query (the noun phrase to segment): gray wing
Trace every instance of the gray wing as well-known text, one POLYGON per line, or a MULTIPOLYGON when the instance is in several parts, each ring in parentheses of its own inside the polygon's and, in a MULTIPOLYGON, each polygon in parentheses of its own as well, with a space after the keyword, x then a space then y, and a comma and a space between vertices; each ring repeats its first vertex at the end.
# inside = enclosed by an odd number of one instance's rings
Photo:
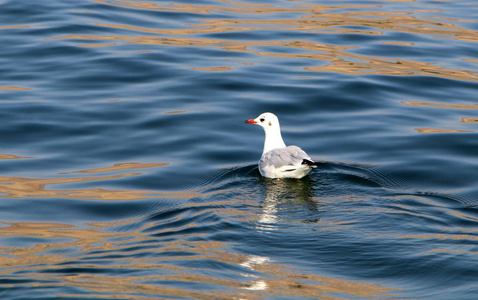
POLYGON ((285 166, 297 166, 301 165, 304 159, 311 160, 311 158, 302 149, 297 146, 289 146, 285 148, 274 149, 262 155, 262 156, 258 164, 263 167, 268 166, 274 166, 275 168, 279 168, 285 166))

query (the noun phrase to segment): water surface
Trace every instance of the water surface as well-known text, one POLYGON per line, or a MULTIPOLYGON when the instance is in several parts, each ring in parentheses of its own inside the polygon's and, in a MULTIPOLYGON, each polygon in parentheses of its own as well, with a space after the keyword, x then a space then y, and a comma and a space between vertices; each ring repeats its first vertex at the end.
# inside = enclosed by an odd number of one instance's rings
POLYGON ((231 1, 219 0, 163 2, 159 1, 92 0, 43 2, 6 0, 0 2, 0 171, 0 296, 8 299, 475 299, 477 289, 478 247, 478 104, 476 97, 478 89, 478 5, 469 1, 231 1), (261 128, 242 122, 269 110, 280 117, 285 143, 299 145, 324 166, 301 180, 271 180, 261 178, 255 166, 262 151, 263 133, 261 128))

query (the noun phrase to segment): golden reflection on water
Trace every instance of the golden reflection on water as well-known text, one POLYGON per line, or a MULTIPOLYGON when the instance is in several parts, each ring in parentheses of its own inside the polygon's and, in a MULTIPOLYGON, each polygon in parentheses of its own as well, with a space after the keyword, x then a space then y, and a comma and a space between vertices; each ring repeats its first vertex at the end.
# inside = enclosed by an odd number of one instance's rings
POLYGON ((61 174, 78 173, 97 173, 108 172, 124 170, 132 169, 147 168, 151 168, 155 167, 166 166, 170 164, 168 163, 140 163, 132 162, 130 163, 121 163, 115 164, 113 165, 115 166, 102 168, 85 170, 79 171, 75 171, 67 173, 63 173, 61 174))
POLYGON ((0 154, 0 159, 25 159, 30 158, 32 157, 27 157, 14 155, 8 154, 0 154))
MULTIPOLYGON (((39 240, 30 247, 15 247, 1 246, 0 275, 5 279, 20 273, 23 279, 31 279, 33 283, 24 283, 19 285, 39 287, 67 286, 79 288, 88 293, 89 297, 105 297, 104 293, 120 298, 135 294, 143 295, 134 299, 148 299, 160 296, 179 296, 201 299, 262 299, 267 296, 280 295, 314 297, 325 299, 342 299, 338 297, 328 296, 327 293, 338 293, 352 297, 377 298, 385 296, 391 290, 380 285, 330 278, 323 276, 295 272, 293 268, 272 262, 266 257, 236 254, 228 250, 228 243, 209 241, 188 241, 184 239, 172 241, 160 241, 144 232, 150 225, 131 232, 109 232, 103 229, 118 226, 118 222, 106 223, 86 229, 78 228, 68 224, 48 223, 16 222, 18 223, 1 223, 0 233, 3 238, 29 238, 39 240), (238 273, 244 280, 225 279, 196 272, 199 268, 188 266, 187 262, 202 261, 209 260, 245 268, 255 272, 238 273), (194 282, 216 286, 220 290, 215 292, 172 288, 167 282, 194 282), (104 270, 108 268, 110 275, 95 274, 94 269, 104 270), (182 254, 178 256, 162 255, 170 252, 181 253, 194 253, 194 255, 182 254), (85 271, 71 273, 62 269, 77 268, 85 271), (140 275, 119 276, 123 272, 140 275), (138 246, 133 250, 129 249, 133 243, 138 246), (181 261, 181 266, 174 265, 174 261, 181 261), (143 250, 140 245, 147 245, 143 250)), ((122 221, 123 224, 139 222, 137 218, 122 221)), ((80 296, 74 294, 63 294, 56 297, 69 297, 80 296)))
MULTIPOLYGON (((177 38, 150 36, 117 36, 75 35, 67 35, 62 37, 50 38, 51 39, 71 39, 100 40, 114 40, 126 42, 133 44, 145 44, 184 47, 218 47, 225 50, 250 53, 272 57, 295 58, 303 58, 319 60, 328 62, 329 64, 322 66, 305 67, 304 69, 309 71, 330 72, 335 72, 349 74, 372 74, 409 76, 414 75, 423 75, 469 81, 478 81, 478 77, 473 71, 461 70, 448 70, 434 64, 398 59, 394 59, 382 57, 376 57, 358 54, 350 53, 343 51, 355 47, 337 46, 304 41, 246 41, 236 42, 225 40, 190 38, 177 38), (300 50, 315 51, 307 54, 276 53, 264 51, 254 50, 254 47, 264 47, 271 46, 294 48, 300 50), (323 53, 315 53, 318 51, 323 53)), ((114 27, 126 29, 130 26, 115 25, 109 27, 114 27)), ((227 68, 226 65, 220 68, 227 68)))
POLYGON ((459 109, 478 109, 478 104, 474 104, 466 105, 462 104, 444 103, 433 102, 423 101, 404 101, 401 103, 412 106, 433 107, 438 108, 459 109))
POLYGON ((11 26, 4 26, 0 27, 0 30, 5 29, 19 29, 30 28, 30 26, 24 25, 13 25, 11 26))
POLYGON ((187 111, 180 110, 176 111, 170 111, 163 113, 167 115, 172 114, 181 114, 186 112, 187 111))
POLYGON ((85 47, 102 47, 115 46, 119 44, 116 43, 100 43, 96 44, 79 44, 76 46, 85 47))
MULTIPOLYGON (((359 297, 369 299, 387 296, 392 290, 381 285, 357 281, 351 281, 298 272, 294 268, 274 262, 266 256, 237 254, 232 251, 230 243, 197 239, 203 234, 183 230, 203 226, 193 222, 171 228, 157 228, 157 223, 146 214, 125 219, 106 222, 86 223, 78 226, 66 223, 38 222, 0 222, 0 275, 4 279, 17 280, 21 277, 22 281, 4 287, 51 288, 73 287, 81 290, 78 294, 58 292, 54 297, 78 297, 111 298, 157 299, 157 297, 188 297, 194 299, 261 299, 277 295, 295 297, 319 297, 323 299, 344 299, 330 295, 335 293, 348 297, 359 297), (201 272, 206 261, 229 265, 233 269, 231 277, 223 278, 201 272), (212 286, 214 290, 182 287, 191 282, 212 286), (177 238, 160 238, 164 233, 168 236, 176 234, 177 238), (171 285, 171 282, 182 282, 184 285, 171 285)), ((209 194, 198 191, 167 192, 89 189, 65 190, 47 189, 50 185, 113 179, 137 175, 141 173, 127 173, 106 176, 36 179, 4 176, 0 178, 0 196, 11 198, 64 198, 104 200, 132 200, 154 197, 189 199, 193 197, 203 197, 209 194)), ((274 213, 269 208, 277 205, 278 198, 287 195, 298 198, 294 201, 311 201, 310 185, 295 181, 267 185, 267 197, 263 210, 257 218, 253 210, 236 209, 239 199, 217 201, 210 209, 212 213, 223 215, 225 219, 236 218, 274 225, 273 219, 263 216, 274 213), (218 211, 217 206, 228 207, 218 211)), ((166 163, 118 163, 113 166, 65 173, 59 175, 103 173, 164 166, 166 163)), ((203 206, 203 203, 188 202, 185 207, 203 206)), ((16 159, 15 155, 6 155, 7 159, 16 159)))
POLYGON ((189 68, 193 70, 212 71, 216 72, 219 71, 229 71, 233 69, 231 67, 223 66, 224 67, 219 67, 203 68, 189 68))
MULTIPOLYGON (((478 109, 478 104, 463 104, 443 103, 423 101, 403 101, 402 103, 410 106, 423 107, 441 108, 452 109, 469 110, 478 109)), ((474 132, 476 131, 470 130, 443 129, 429 128, 415 128, 416 131, 420 133, 467 133, 474 132)), ((478 123, 478 118, 468 117, 464 117, 460 119, 462 123, 478 123)))
POLYGON ((461 122, 466 123, 478 123, 478 118, 467 117, 463 117, 461 120, 461 122))
POLYGON ((469 133, 474 132, 476 131, 462 130, 444 129, 425 128, 415 128, 416 131, 420 133, 469 133))
MULTIPOLYGON (((349 74, 374 74, 407 76, 412 75, 423 75, 470 81, 478 81, 477 71, 445 68, 436 63, 421 62, 399 58, 381 57, 358 54, 348 51, 356 47, 324 44, 303 40, 288 40, 260 41, 208 39, 200 36, 204 34, 264 30, 273 31, 277 30, 324 34, 344 34, 381 35, 385 32, 397 32, 421 35, 437 39, 452 39, 470 42, 478 42, 478 31, 460 27, 456 23, 474 21, 468 20, 440 17, 440 10, 426 10, 439 16, 427 16, 425 20, 414 15, 413 11, 395 11, 387 12, 375 10, 384 8, 380 5, 298 5, 294 7, 278 7, 271 5, 224 1, 218 1, 218 5, 190 5, 175 3, 164 5, 149 2, 92 0, 99 3, 133 9, 144 9, 162 11, 204 14, 205 18, 194 24, 188 24, 188 28, 168 29, 138 27, 121 24, 95 24, 98 26, 147 33, 143 36, 131 35, 68 35, 55 37, 51 39, 65 39, 88 40, 89 44, 77 44, 82 47, 99 47, 120 45, 124 43, 156 45, 178 47, 217 47, 228 51, 243 52, 272 57, 285 58, 305 58, 320 61, 317 66, 305 67, 307 71, 334 72, 349 74), (258 16, 252 19, 210 19, 205 17, 215 12, 232 13, 237 15, 258 16), (274 14, 277 13, 293 13, 298 17, 285 19, 263 18, 263 14, 274 14), (289 49, 285 54, 257 49, 266 46, 285 47, 289 49), (116 42, 94 43, 98 40, 116 42)), ((416 45, 403 41, 384 41, 381 43, 407 47, 416 45)), ((227 70, 228 66, 219 67, 211 66, 202 69, 209 71, 220 71, 227 70)))
POLYGON ((18 91, 25 90, 33 90, 30 88, 21 87, 9 86, 0 86, 0 91, 7 90, 14 91, 14 90, 18 91))
MULTIPOLYGON (((185 198, 198 196, 200 192, 191 191, 165 192, 138 190, 122 190, 92 189, 56 190, 49 187, 52 185, 65 184, 81 182, 89 182, 118 179, 126 177, 142 175, 142 173, 126 173, 114 175, 90 177, 72 177, 50 178, 43 178, 39 179, 33 178, 0 176, 0 198, 59 198, 74 199, 97 200, 110 200, 114 201, 125 200, 138 200, 148 198, 185 198)), ((158 167, 167 165, 167 163, 120 163, 110 167, 77 171, 62 174, 85 173, 99 173, 128 170, 133 169, 158 167)))

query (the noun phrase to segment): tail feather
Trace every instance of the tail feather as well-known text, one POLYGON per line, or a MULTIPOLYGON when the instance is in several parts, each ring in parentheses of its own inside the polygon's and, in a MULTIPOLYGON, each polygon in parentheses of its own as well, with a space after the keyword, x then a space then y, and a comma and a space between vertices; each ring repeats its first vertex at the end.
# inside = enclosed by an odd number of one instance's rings
POLYGON ((308 165, 310 167, 314 168, 324 163, 316 162, 306 159, 303 159, 302 164, 303 165, 308 165))

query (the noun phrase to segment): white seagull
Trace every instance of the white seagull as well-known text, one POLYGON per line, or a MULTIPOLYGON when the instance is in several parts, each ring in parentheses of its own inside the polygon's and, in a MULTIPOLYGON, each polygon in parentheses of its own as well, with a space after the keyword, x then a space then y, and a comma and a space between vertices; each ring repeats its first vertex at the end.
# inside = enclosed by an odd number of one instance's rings
POLYGON ((286 146, 281 136, 280 125, 277 116, 272 113, 267 112, 254 119, 245 120, 245 123, 257 124, 263 128, 265 132, 265 141, 262 155, 259 161, 259 170, 262 176, 270 178, 301 178, 307 175, 311 169, 317 167, 318 164, 313 161, 300 147, 292 145, 293 146, 286 146))

